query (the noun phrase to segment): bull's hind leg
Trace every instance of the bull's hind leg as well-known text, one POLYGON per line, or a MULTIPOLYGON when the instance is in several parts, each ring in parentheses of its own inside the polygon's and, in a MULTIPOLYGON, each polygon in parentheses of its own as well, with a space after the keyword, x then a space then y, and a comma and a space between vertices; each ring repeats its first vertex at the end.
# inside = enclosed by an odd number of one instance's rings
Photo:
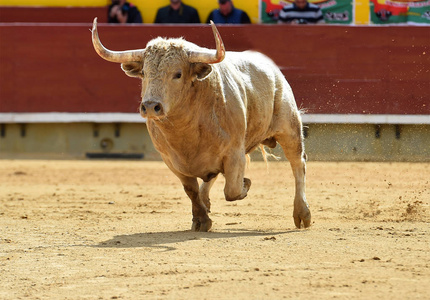
POLYGON ((302 221, 305 228, 311 226, 311 215, 308 204, 306 200, 305 191, 306 155, 304 151, 302 129, 301 121, 297 115, 294 119, 286 120, 286 124, 283 124, 282 128, 283 130, 276 135, 275 138, 281 146, 286 156, 290 163, 295 179, 295 194, 293 216, 296 227, 301 228, 302 221))

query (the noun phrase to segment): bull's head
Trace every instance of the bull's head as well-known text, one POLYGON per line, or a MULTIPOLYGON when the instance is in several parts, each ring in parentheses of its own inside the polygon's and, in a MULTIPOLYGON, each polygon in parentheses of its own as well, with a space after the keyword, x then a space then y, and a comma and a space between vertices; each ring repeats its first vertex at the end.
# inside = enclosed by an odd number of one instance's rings
POLYGON ((112 62, 121 63, 122 70, 129 76, 134 77, 138 77, 142 79, 142 100, 140 108, 140 112, 143 117, 159 119, 165 116, 177 105, 182 105, 177 102, 183 100, 194 92, 189 90, 195 88, 194 81, 202 81, 206 79, 212 70, 211 64, 219 63, 225 58, 225 49, 220 35, 216 27, 212 21, 211 24, 216 43, 216 50, 211 50, 198 47, 181 39, 172 39, 168 40, 160 38, 150 41, 145 49, 122 51, 112 51, 105 48, 100 41, 97 30, 97 19, 95 17, 92 32, 92 39, 95 50, 104 59, 112 62))

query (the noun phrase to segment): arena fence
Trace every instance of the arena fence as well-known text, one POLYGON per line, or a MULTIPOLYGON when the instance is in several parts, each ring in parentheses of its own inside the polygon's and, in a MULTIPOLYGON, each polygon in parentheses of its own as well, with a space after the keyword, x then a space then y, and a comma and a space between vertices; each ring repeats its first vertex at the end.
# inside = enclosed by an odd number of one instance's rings
MULTIPOLYGON (((218 26, 227 50, 240 51, 250 49, 261 51, 271 57, 280 68, 292 86, 299 108, 303 108, 307 151, 311 160, 353 160, 430 161, 430 72, 430 46, 428 42, 428 27, 408 26, 381 27, 336 26, 240 25, 236 26, 218 26)), ((90 21, 84 24, 0 23, 0 158, 33 157, 81 158, 90 157, 114 157, 160 159, 150 141, 144 121, 137 113, 140 91, 140 81, 125 76, 117 64, 107 62, 98 57, 91 46, 90 21)), ((150 39, 157 36, 176 37, 181 36, 202 46, 213 48, 214 44, 212 33, 207 25, 184 25, 178 26, 136 25, 114 26, 100 23, 99 32, 104 45, 114 50, 143 48, 150 39)))

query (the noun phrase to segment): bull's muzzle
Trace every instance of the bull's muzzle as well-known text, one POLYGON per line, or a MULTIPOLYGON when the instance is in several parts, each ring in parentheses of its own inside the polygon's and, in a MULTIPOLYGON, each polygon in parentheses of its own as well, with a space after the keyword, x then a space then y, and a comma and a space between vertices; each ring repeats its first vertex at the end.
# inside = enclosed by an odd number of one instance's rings
POLYGON ((140 114, 145 118, 158 118, 164 116, 164 110, 162 105, 160 102, 156 101, 148 100, 150 101, 144 101, 141 103, 140 110, 140 114))

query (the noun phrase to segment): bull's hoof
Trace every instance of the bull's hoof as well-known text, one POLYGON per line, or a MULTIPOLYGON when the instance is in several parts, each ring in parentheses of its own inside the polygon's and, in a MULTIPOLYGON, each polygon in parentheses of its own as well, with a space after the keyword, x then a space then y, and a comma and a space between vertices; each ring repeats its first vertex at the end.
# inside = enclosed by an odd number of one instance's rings
POLYGON ((250 189, 251 185, 251 180, 247 178, 244 178, 244 190, 246 190, 246 192, 250 189))
POLYGON ((304 210, 303 210, 300 212, 293 211, 293 215, 295 226, 299 229, 301 229, 303 223, 303 227, 306 228, 310 227, 311 223, 311 214, 309 210, 310 209, 304 210))
POLYGON ((212 225, 212 223, 211 219, 208 218, 208 219, 202 222, 198 219, 193 219, 192 228, 191 226, 191 231, 200 232, 207 232, 211 229, 212 225))
POLYGON ((251 186, 251 180, 247 178, 244 178, 243 181, 243 188, 242 192, 239 196, 231 198, 227 197, 226 196, 226 200, 230 202, 233 201, 240 200, 244 199, 247 195, 247 193, 249 190, 251 186))

